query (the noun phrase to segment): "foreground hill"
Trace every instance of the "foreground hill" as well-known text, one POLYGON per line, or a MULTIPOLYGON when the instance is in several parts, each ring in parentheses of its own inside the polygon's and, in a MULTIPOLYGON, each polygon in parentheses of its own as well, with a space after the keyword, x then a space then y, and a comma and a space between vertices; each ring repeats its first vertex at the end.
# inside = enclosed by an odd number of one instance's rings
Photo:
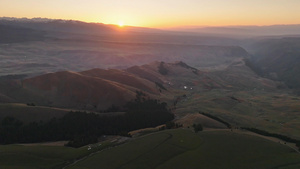
POLYGON ((259 169, 272 168, 284 169, 283 168, 295 169, 299 168, 300 155, 287 146, 255 136, 242 133, 226 131, 207 131, 196 133, 186 129, 178 129, 159 132, 131 140, 126 144, 121 145, 108 149, 104 149, 109 145, 118 144, 122 139, 113 138, 110 140, 92 145, 86 146, 76 149, 67 147, 40 145, 15 145, 1 146, 2 151, 0 161, 2 167, 9 168, 20 168, 29 169, 42 168, 64 168, 68 169, 87 168, 91 169, 96 168, 114 169, 119 168, 129 169, 138 168, 175 169, 180 168, 203 169, 207 168, 214 169, 243 168, 255 168, 259 169), (80 159, 75 164, 71 165, 75 159, 80 159))
POLYGON ((266 168, 289 167, 295 168, 299 167, 300 155, 290 148, 274 142, 268 141, 258 137, 235 133, 227 131, 203 132, 196 134, 188 130, 177 129, 169 131, 161 132, 139 138, 121 146, 103 151, 85 159, 67 168, 71 169, 80 168, 88 168, 95 169, 99 166, 109 169, 121 168, 126 169, 140 168, 159 169, 179 169, 183 168, 198 169, 202 169, 206 168, 215 169, 240 168, 253 168, 262 169, 266 168), (134 153, 128 154, 129 151, 134 153), (116 158, 109 158, 113 156, 116 158))
POLYGON ((109 145, 117 144, 119 139, 113 138, 109 141, 82 147, 77 149, 51 145, 12 145, 0 146, 3 152, 0 156, 1 167, 8 168, 36 169, 41 167, 47 169, 56 169, 65 167, 67 169, 87 168, 91 169, 96 168, 114 169, 118 168, 131 169, 137 168, 175 169, 180 168, 203 169, 207 168, 216 169, 241 168, 252 168, 263 169, 268 168, 291 169, 295 169, 299 168, 300 155, 288 146, 275 142, 251 135, 227 131, 207 131, 196 133, 186 129, 178 129, 176 130, 169 130, 152 134, 129 141, 127 144, 120 145, 112 148, 106 149, 109 145), (75 159, 81 159, 72 164, 75 159))

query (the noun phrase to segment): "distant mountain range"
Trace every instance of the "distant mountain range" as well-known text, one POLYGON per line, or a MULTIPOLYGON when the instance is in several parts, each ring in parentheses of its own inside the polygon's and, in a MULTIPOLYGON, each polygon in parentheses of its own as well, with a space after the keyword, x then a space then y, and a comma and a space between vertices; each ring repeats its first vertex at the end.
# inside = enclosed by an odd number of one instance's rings
POLYGON ((57 31, 61 32, 78 33, 84 33, 88 34, 103 33, 103 32, 108 33, 112 31, 113 31, 113 27, 108 25, 106 25, 99 23, 88 23, 79 21, 69 20, 54 19, 38 18, 29 19, 25 18, 7 18, 3 17, 5 18, 0 18, 0 24, 2 25, 6 25, 20 27, 30 29, 46 31, 57 31))
POLYGON ((184 27, 172 28, 171 30, 177 31, 190 32, 195 33, 208 34, 222 36, 243 37, 264 36, 292 36, 290 35, 296 36, 300 36, 300 24, 295 24, 293 25, 280 25, 260 26, 234 26, 206 27, 200 27, 196 26, 192 27, 184 27))
MULTIPOLYGON (((291 25, 279 25, 257 26, 221 26, 217 27, 207 26, 185 26, 166 29, 158 29, 142 27, 126 26, 121 29, 124 31, 138 32, 149 33, 157 33, 172 34, 181 32, 186 34, 193 33, 199 33, 203 35, 228 36, 236 37, 267 36, 274 36, 293 35, 295 36, 300 35, 300 24, 295 24, 291 25)), ((78 33, 95 34, 112 32, 120 29, 117 25, 113 25, 100 23, 88 23, 80 21, 74 20, 51 19, 45 18, 31 18, 33 19, 26 18, 0 17, 0 24, 19 26, 26 28, 41 30, 54 31, 64 31, 78 33)))
POLYGON ((19 27, 32 29, 36 30, 51 31, 62 32, 75 33, 95 35, 111 33, 115 33, 121 30, 122 28, 122 31, 137 32, 141 32, 148 33, 146 32, 155 33, 167 33, 167 31, 160 30, 158 29, 139 27, 127 26, 120 28, 116 25, 99 23, 89 23, 76 20, 49 19, 47 18, 34 18, 30 19, 26 18, 1 17, 0 17, 0 25, 18 26, 19 27))

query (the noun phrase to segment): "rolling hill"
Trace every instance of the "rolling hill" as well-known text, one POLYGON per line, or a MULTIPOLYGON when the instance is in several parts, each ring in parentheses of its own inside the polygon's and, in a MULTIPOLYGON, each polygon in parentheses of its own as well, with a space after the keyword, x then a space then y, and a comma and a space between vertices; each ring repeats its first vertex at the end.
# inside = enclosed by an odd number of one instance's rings
POLYGON ((29 79, 25 79, 23 82, 23 87, 29 90, 40 93, 40 95, 44 95, 48 102, 49 106, 66 107, 75 107, 79 109, 102 110, 106 109, 113 104, 119 106, 124 104, 135 97, 135 91, 138 89, 117 82, 95 77, 87 76, 83 75, 79 73, 71 72, 57 72, 36 77, 29 79))
POLYGON ((80 72, 65 71, 47 74, 34 77, 22 77, 14 79, 8 79, 0 81, 1 87, 0 91, 3 102, 33 103, 39 106, 47 106, 63 108, 96 111, 102 111, 107 109, 113 105, 122 107, 126 103, 135 98, 135 92, 142 90, 151 97, 166 102, 176 115, 176 119, 184 119, 183 121, 187 127, 198 121, 194 114, 200 112, 208 113, 218 117, 236 126, 253 127, 266 130, 273 133, 279 133, 287 135, 291 137, 300 138, 299 127, 300 119, 298 118, 299 112, 298 97, 291 94, 289 89, 281 82, 275 81, 259 76, 248 67, 244 57, 235 57, 230 62, 214 68, 208 69, 204 68, 198 69, 191 66, 183 62, 175 62, 171 63, 161 62, 154 62, 139 66, 135 66, 125 69, 93 69, 80 72))
POLYGON ((91 70, 80 72, 80 74, 87 76, 104 79, 116 82, 130 86, 140 90, 155 94, 159 94, 158 93, 156 89, 154 89, 153 83, 149 83, 149 81, 135 76, 125 71, 114 69, 105 70, 103 69, 93 69, 91 70))
POLYGON ((51 73, 30 78, 21 79, 5 80, 2 81, 2 97, 4 101, 9 101, 9 99, 19 102, 28 103, 34 103, 38 105, 43 105, 47 106, 79 109, 86 110, 104 110, 113 105, 118 106, 122 106, 127 102, 133 99, 136 91, 143 91, 152 97, 159 98, 162 94, 167 101, 173 101, 174 93, 168 91, 168 87, 172 90, 183 89, 184 85, 189 85, 196 86, 195 78, 201 81, 198 85, 199 88, 210 85, 211 80, 207 82, 207 77, 202 73, 196 69, 189 66, 182 62, 171 63, 157 62, 153 62, 153 63, 137 67, 137 66, 123 70, 111 69, 93 69, 81 72, 62 71, 62 72, 51 73), (165 69, 168 70, 168 76, 161 74, 160 69, 161 69, 160 65, 164 65, 165 69))

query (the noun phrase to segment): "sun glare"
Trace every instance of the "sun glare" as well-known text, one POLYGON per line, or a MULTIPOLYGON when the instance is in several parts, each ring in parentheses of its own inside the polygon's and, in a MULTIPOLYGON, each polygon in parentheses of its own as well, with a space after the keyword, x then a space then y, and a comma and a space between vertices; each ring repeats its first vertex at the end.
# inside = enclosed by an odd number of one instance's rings
POLYGON ((119 21, 118 25, 119 27, 123 27, 124 26, 124 22, 123 21, 119 21))

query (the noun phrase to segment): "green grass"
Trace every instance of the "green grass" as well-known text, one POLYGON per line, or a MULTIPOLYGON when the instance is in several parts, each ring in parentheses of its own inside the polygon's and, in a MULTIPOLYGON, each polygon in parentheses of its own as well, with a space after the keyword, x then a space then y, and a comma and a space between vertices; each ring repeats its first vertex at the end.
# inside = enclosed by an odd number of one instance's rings
POLYGON ((184 102, 178 103, 176 112, 175 113, 178 117, 182 117, 188 113, 193 112, 193 113, 201 111, 202 112, 208 113, 220 118, 234 126, 244 126, 257 128, 271 132, 289 136, 293 138, 300 139, 300 107, 298 97, 286 94, 273 92, 273 93, 261 91, 252 92, 246 91, 239 91, 235 92, 216 89, 210 91, 198 93, 189 93, 190 97, 184 102), (240 99, 244 102, 239 103, 231 99, 230 100, 230 95, 240 99))
POLYGON ((222 168, 226 169, 241 168, 253 168, 257 169, 262 168, 271 168, 283 166, 293 168, 297 168, 300 163, 300 155, 288 147, 254 136, 239 134, 227 131, 210 131, 194 133, 190 130, 181 129, 169 130, 148 135, 111 149, 108 149, 75 164, 67 169, 92 169, 96 168, 113 169, 173 169, 180 169, 184 168, 193 169, 204 168, 215 169, 222 168))
POLYGON ((111 143, 106 143, 89 150, 88 151, 86 146, 77 149, 68 147, 56 146, 47 146, 35 145, 31 146, 15 145, 0 145, 0 168, 11 169, 52 169, 60 168, 60 169, 64 166, 68 164, 76 159, 86 156, 93 152, 98 151, 102 149, 107 147, 111 143))

